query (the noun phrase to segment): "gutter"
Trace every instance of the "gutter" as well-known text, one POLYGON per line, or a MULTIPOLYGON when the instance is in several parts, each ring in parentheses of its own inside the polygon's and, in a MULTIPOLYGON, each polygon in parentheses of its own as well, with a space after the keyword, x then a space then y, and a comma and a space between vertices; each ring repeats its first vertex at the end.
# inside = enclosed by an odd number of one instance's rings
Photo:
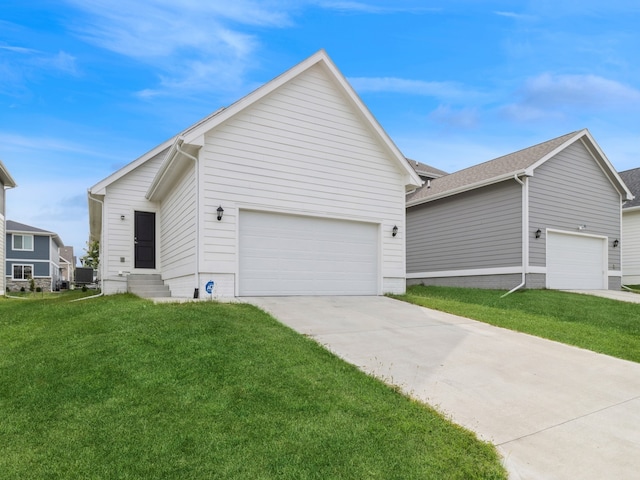
POLYGON ((72 302, 94 298, 96 298, 104 295, 103 276, 103 271, 102 273, 103 265, 102 259, 104 244, 103 240, 104 232, 104 223, 105 219, 104 210, 104 202, 101 200, 93 197, 90 190, 88 196, 89 200, 95 201, 96 203, 100 204, 101 208, 101 222, 102 224, 100 234, 100 253, 98 267, 98 274, 100 281, 100 292, 99 294, 74 300, 72 302))
POLYGON ((500 297, 503 298, 525 286, 526 282, 526 271, 528 264, 529 238, 528 233, 529 216, 528 207, 528 185, 527 176, 524 176, 524 181, 519 179, 517 174, 514 174, 513 179, 517 182, 522 185, 522 244, 522 278, 521 283, 500 297))
POLYGON ((176 151, 188 158, 192 159, 194 163, 195 201, 195 211, 196 213, 195 224, 195 284, 193 298, 195 299, 199 298, 200 274, 200 212, 199 177, 200 178, 198 170, 199 166, 198 158, 190 154, 182 149, 180 145, 184 142, 182 138, 177 138, 175 145, 176 151))
POLYGON ((519 175, 526 176, 532 176, 532 172, 528 170, 519 170, 521 171, 512 172, 476 182, 471 184, 467 184, 459 187, 424 198, 417 199, 407 202, 406 206, 411 207, 432 201, 461 193, 497 183, 514 178, 520 183, 522 183, 518 178, 519 175))

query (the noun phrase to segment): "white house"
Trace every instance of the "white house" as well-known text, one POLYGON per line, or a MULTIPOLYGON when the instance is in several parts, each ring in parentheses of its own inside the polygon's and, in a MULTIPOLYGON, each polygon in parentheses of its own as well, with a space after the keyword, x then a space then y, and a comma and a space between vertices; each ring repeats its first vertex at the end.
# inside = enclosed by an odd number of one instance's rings
POLYGON ((324 51, 320 51, 227 108, 223 108, 160 145, 89 189, 90 238, 101 242, 99 274, 105 294, 129 291, 137 274, 157 274, 175 297, 206 296, 222 297, 276 295, 375 295, 405 291, 405 193, 420 186, 422 181, 324 51))
POLYGON ((625 171, 619 173, 621 177, 635 197, 633 200, 629 200, 623 205, 622 214, 622 264, 623 284, 628 285, 640 285, 640 168, 636 168, 625 171))
POLYGON ((0 295, 4 295, 6 290, 5 278, 6 274, 6 265, 5 260, 6 248, 5 243, 6 221, 6 189, 15 188, 16 184, 3 163, 0 160, 0 295))

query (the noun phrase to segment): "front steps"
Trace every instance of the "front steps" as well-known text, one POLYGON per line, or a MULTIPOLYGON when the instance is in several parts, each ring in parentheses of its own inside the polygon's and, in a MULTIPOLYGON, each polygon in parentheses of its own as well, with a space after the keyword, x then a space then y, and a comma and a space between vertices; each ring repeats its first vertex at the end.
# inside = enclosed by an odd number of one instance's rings
POLYGON ((168 286, 165 285, 160 275, 158 274, 130 274, 127 278, 127 290, 128 292, 144 298, 160 298, 171 297, 171 293, 168 286))

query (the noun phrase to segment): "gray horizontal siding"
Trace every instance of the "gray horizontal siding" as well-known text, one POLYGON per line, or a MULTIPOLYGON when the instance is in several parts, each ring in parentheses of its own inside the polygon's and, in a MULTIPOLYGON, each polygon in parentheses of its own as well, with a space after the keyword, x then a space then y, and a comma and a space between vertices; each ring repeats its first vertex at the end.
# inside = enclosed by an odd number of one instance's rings
POLYGON ((409 208, 407 212, 407 273, 490 268, 522 265, 521 251, 522 247, 522 213, 521 186, 513 180, 501 183, 409 208))
MULTIPOLYGON (((609 270, 620 270, 620 248, 612 248, 612 241, 621 236, 621 201, 620 196, 599 166, 581 142, 576 142, 536 169, 530 181, 529 195, 530 201, 530 230, 534 231, 539 228, 544 232, 547 228, 564 230, 578 233, 578 225, 587 225, 587 228, 579 233, 605 236, 609 237, 609 270)), ((546 266, 545 235, 538 239, 532 238, 530 244, 530 264, 534 266, 546 266)))
POLYGON ((11 234, 6 234, 6 242, 7 248, 6 255, 7 259, 49 260, 50 250, 51 238, 47 236, 34 236, 34 250, 32 251, 12 250, 13 243, 11 234))

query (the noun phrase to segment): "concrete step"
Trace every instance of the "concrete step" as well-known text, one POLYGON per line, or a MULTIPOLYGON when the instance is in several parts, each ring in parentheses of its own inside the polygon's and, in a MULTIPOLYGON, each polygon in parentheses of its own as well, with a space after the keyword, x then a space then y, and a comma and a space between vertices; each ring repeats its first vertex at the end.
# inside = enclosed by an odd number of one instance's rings
POLYGON ((144 274, 133 274, 128 276, 127 281, 127 291, 144 298, 162 298, 171 297, 171 293, 169 287, 164 284, 160 275, 156 274, 142 275, 144 274))

